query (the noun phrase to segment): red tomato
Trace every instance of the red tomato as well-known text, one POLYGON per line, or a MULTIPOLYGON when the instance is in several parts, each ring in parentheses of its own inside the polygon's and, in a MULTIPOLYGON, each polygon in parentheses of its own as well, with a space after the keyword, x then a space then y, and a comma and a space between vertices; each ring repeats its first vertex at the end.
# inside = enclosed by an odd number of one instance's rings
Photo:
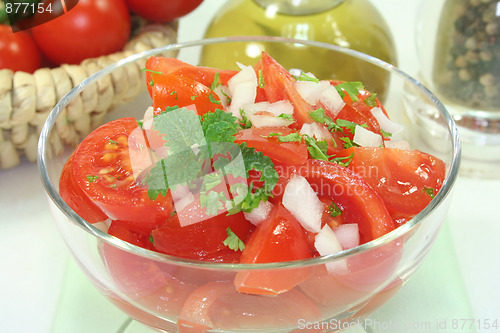
POLYGON ((78 4, 65 14, 52 20, 34 27, 31 29, 35 40, 42 52, 48 59, 56 64, 78 64, 85 59, 110 54, 122 50, 129 38, 131 25, 129 12, 124 0, 79 0, 78 4))
POLYGON ((196 112, 200 115, 208 112, 212 112, 221 107, 219 97, 210 89, 204 85, 190 78, 174 75, 163 75, 153 74, 151 77, 152 82, 151 93, 153 104, 154 113, 157 114, 169 107, 175 106, 184 107, 194 106, 196 112))
POLYGON ((282 100, 287 100, 294 106, 294 116, 297 121, 291 126, 301 127, 303 123, 312 123, 313 121, 308 112, 315 110, 315 108, 304 100, 297 91, 294 85, 295 80, 291 74, 274 59, 263 51, 262 56, 262 74, 265 84, 264 91, 269 102, 276 102, 282 100))
POLYGON ((197 288, 188 298, 182 308, 178 323, 178 331, 182 333, 193 332, 205 332, 206 330, 217 329, 233 331, 243 327, 253 327, 257 330, 261 328, 267 331, 279 331, 284 327, 291 327, 296 326, 298 321, 315 322, 320 319, 321 314, 316 305, 299 290, 293 289, 286 293, 271 297, 257 297, 236 292, 232 283, 214 281, 197 288), (256 318, 260 319, 257 323, 256 318))
POLYGON ((228 80, 238 72, 233 70, 221 70, 209 67, 195 66, 184 62, 176 58, 154 57, 150 57, 147 61, 145 67, 149 71, 146 71, 146 81, 151 95, 151 85, 150 87, 151 76, 153 72, 158 72, 167 75, 176 75, 190 78, 208 87, 211 87, 215 79, 217 73, 219 76, 218 84, 227 85, 228 80))
POLYGON ((160 227, 152 232, 155 248, 159 251, 168 254, 186 258, 213 261, 224 261, 235 262, 239 258, 240 252, 231 250, 227 252, 227 247, 223 243, 227 236, 226 228, 230 228, 241 240, 245 241, 253 227, 251 223, 247 221, 242 212, 228 216, 224 213, 214 216, 207 216, 205 213, 206 208, 201 207, 199 199, 194 201, 187 206, 180 212, 176 214, 160 227), (183 226, 179 223, 179 218, 186 220, 191 219, 195 219, 199 222, 183 226))
POLYGON ((284 136, 294 133, 298 131, 285 127, 267 127, 265 128, 254 128, 244 129, 240 131, 235 135, 236 138, 235 143, 241 143, 246 142, 248 146, 262 152, 276 162, 289 165, 303 165, 307 160, 309 155, 306 144, 303 142, 279 142, 276 137, 267 137, 272 133, 280 133, 284 136))
MULTIPOLYGON (((309 258, 313 256, 313 251, 304 230, 298 221, 279 203, 273 210, 268 218, 260 223, 250 237, 240 259, 240 263, 261 263, 280 262, 304 259, 309 258)), ((234 282, 239 292, 252 294, 267 295, 276 295, 282 293, 291 289, 304 280, 309 276, 309 268, 297 268, 299 269, 281 270, 257 271, 242 271, 237 273, 234 282)))
POLYGON ((146 233, 163 223, 170 216, 172 205, 172 200, 169 194, 165 196, 159 195, 155 201, 148 198, 147 188, 141 185, 139 181, 142 172, 152 165, 144 135, 134 118, 122 118, 105 124, 95 130, 81 142, 74 154, 74 162, 73 174, 76 183, 91 200, 109 217, 114 220, 127 221, 129 228, 146 233))
POLYGON ((432 198, 426 190, 433 191, 435 196, 441 187, 445 176, 445 165, 443 161, 431 155, 415 150, 411 151, 398 149, 355 147, 339 152, 338 156, 347 156, 354 152, 354 157, 349 165, 350 169, 364 177, 367 183, 377 192, 394 215, 414 215, 418 213, 428 205, 432 198))
MULTIPOLYGON (((339 119, 347 120, 360 125, 367 125, 367 129, 375 133, 380 134, 380 126, 378 122, 371 112, 371 108, 362 102, 357 101, 352 103, 346 103, 344 106, 334 118, 334 120, 339 119)), ((349 129, 341 136, 348 136, 352 141, 354 135, 349 129)))
POLYGON ((32 73, 41 66, 41 56, 38 48, 30 35, 23 31, 13 33, 11 28, 6 25, 0 25, 0 69, 10 69, 14 71, 22 71, 32 73))
POLYGON ((73 161, 74 152, 66 162, 62 171, 59 184, 59 193, 63 200, 82 218, 90 223, 94 223, 103 221, 107 219, 107 216, 93 203, 76 183, 73 171, 74 168, 73 161))
POLYGON ((203 0, 166 0, 126 0, 127 5, 132 12, 148 20, 160 22, 169 22, 181 17, 191 12, 201 4, 203 0))
POLYGON ((373 188, 369 186, 362 177, 348 169, 337 164, 319 160, 309 160, 306 164, 296 168, 296 173, 301 176, 305 177, 321 196, 328 196, 342 209, 343 223, 357 223, 359 227, 361 244, 365 243, 382 236, 391 231, 396 227, 383 201, 373 188))

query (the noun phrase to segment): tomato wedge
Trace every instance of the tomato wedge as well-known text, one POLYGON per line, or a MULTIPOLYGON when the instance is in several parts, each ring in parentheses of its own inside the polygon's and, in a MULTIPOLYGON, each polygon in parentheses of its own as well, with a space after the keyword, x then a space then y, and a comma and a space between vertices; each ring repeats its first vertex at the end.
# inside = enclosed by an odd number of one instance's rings
POLYGON ((77 184, 75 180, 73 171, 74 167, 73 162, 74 152, 68 159, 65 164, 61 174, 59 186, 59 194, 68 205, 82 218, 91 223, 101 222, 107 219, 107 217, 87 196, 77 184))
POLYGON ((360 244, 365 243, 382 236, 391 231, 396 227, 382 199, 372 187, 368 185, 362 177, 348 169, 335 163, 319 160, 309 160, 305 165, 296 168, 296 173, 306 178, 312 186, 317 188, 320 196, 329 196, 342 210, 343 219, 344 223, 357 223, 359 227, 360 237, 360 244))
POLYGON ((134 118, 123 118, 106 123, 95 130, 83 140, 74 152, 73 165, 73 174, 76 183, 95 205, 99 207, 109 218, 116 220, 127 221, 136 231, 140 229, 145 233, 162 224, 170 215, 172 207, 172 201, 170 195, 160 196, 155 200, 151 200, 148 196, 146 187, 142 186, 139 180, 143 171, 150 167, 153 163, 147 148, 147 143, 143 133, 134 118))
POLYGON ((230 262, 234 262, 239 259, 240 251, 236 252, 232 250, 228 251, 226 246, 223 243, 227 236, 226 228, 230 228, 240 239, 244 241, 254 227, 250 222, 246 220, 242 212, 229 216, 224 213, 214 216, 207 216, 205 213, 205 208, 201 206, 199 200, 195 200, 180 212, 171 217, 168 221, 157 229, 153 230, 152 234, 155 246, 158 251, 177 256, 192 259, 212 261, 222 261, 226 259, 230 262), (189 225, 181 226, 178 218, 181 213, 183 218, 198 219, 202 217, 201 222, 197 222, 189 225))
POLYGON ((445 165, 443 161, 431 155, 415 150, 405 150, 389 148, 380 148, 354 147, 338 153, 338 156, 347 156, 354 152, 354 157, 349 165, 349 169, 364 177, 367 183, 378 193, 394 216, 415 215, 427 206, 440 189, 445 177, 445 165))
POLYGON ((246 142, 248 146, 262 152, 273 160, 279 163, 291 165, 302 165, 308 160, 308 152, 306 144, 302 141, 298 142, 280 142, 275 135, 270 137, 270 133, 280 133, 284 136, 294 133, 298 131, 285 127, 274 127, 256 128, 252 127, 247 129, 240 130, 235 136, 235 143, 241 143, 246 142))
POLYGON ((186 63, 176 58, 154 57, 150 57, 146 62, 145 68, 147 69, 146 74, 146 82, 148 85, 148 89, 150 89, 151 74, 155 72, 161 73, 164 75, 176 75, 190 78, 208 87, 211 87, 217 74, 219 76, 218 83, 225 85, 227 85, 228 80, 238 72, 234 70, 222 70, 208 67, 196 66, 186 63))
POLYGON ((295 80, 291 74, 274 59, 263 51, 262 56, 262 74, 265 84, 264 91, 269 102, 276 102, 282 100, 287 100, 294 106, 294 116, 297 122, 290 126, 300 128, 305 123, 312 123, 313 119, 310 117, 309 112, 315 110, 315 107, 305 101, 297 91, 294 84, 295 80))
POLYGON ((286 326, 292 327, 296 326, 298 321, 314 322, 320 319, 321 313, 315 304, 299 290, 293 289, 286 293, 271 297, 257 297, 236 292, 232 283, 214 281, 197 288, 184 303, 178 323, 178 331, 182 333, 195 332, 199 333, 209 330, 225 330, 232 331, 247 327, 269 331, 277 331, 286 326), (255 322, 257 317, 259 321, 255 322))
POLYGON ((159 114, 168 107, 176 106, 181 107, 186 107, 194 105, 196 113, 200 115, 208 112, 212 112, 221 107, 219 97, 210 89, 206 86, 190 78, 176 75, 164 75, 152 74, 152 81, 151 94, 153 101, 154 114, 159 114))
MULTIPOLYGON (((240 263, 262 263, 279 262, 297 260, 309 258, 313 256, 313 251, 304 230, 298 221, 279 203, 273 210, 268 218, 260 223, 250 237, 240 259, 240 263)), ((237 273, 234 282, 238 291, 244 293, 262 295, 276 295, 288 291, 307 278, 310 272, 309 268, 298 268, 284 270, 242 271, 237 273)))

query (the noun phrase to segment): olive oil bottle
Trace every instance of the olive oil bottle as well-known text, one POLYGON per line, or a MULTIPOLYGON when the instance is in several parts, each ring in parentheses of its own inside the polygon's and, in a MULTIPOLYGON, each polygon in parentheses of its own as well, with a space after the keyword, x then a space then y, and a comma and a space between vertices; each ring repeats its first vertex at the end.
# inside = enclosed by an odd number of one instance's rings
MULTIPOLYGON (((362 52, 396 65, 396 53, 391 34, 385 21, 375 7, 367 0, 229 0, 219 13, 214 17, 206 32, 205 37, 242 36, 277 36, 330 43, 362 52)), ((229 60, 237 56, 242 64, 255 64, 260 57, 261 51, 265 51, 280 62, 285 68, 297 68, 314 73, 318 78, 365 82, 366 88, 382 94, 387 83, 384 79, 384 73, 373 66, 367 66, 349 60, 336 52, 314 49, 301 45, 289 44, 285 46, 273 43, 261 43, 239 47, 232 43, 225 46, 206 46, 202 53, 201 64, 218 68, 227 68, 232 65, 229 60)))

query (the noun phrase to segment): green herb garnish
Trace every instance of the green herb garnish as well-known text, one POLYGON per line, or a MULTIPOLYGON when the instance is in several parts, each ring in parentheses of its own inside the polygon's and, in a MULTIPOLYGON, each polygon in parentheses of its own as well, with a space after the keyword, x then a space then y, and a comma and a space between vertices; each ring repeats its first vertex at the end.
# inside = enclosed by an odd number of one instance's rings
POLYGON ((237 251, 239 250, 242 251, 245 249, 245 245, 241 239, 240 239, 229 227, 226 229, 227 237, 223 242, 223 244, 232 250, 237 251))

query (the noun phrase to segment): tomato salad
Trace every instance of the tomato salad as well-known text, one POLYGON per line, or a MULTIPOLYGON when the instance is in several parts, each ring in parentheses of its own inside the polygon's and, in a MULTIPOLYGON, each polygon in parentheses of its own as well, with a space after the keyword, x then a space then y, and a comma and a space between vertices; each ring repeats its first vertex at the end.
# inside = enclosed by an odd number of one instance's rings
POLYGON ((109 234, 144 248, 188 259, 235 263, 262 263, 298 260, 332 253, 357 246, 382 236, 405 223, 427 206, 440 189, 445 177, 445 163, 438 158, 417 150, 411 150, 406 142, 391 139, 392 134, 402 130, 402 126, 390 120, 383 106, 374 93, 367 91, 360 82, 346 82, 317 79, 313 74, 284 68, 268 54, 264 53, 258 63, 252 66, 239 65, 241 70, 224 70, 190 65, 174 58, 150 57, 146 64, 146 83, 153 102, 142 120, 123 118, 104 124, 83 140, 68 160, 61 175, 60 192, 64 200, 83 218, 92 223, 105 221, 109 234))

